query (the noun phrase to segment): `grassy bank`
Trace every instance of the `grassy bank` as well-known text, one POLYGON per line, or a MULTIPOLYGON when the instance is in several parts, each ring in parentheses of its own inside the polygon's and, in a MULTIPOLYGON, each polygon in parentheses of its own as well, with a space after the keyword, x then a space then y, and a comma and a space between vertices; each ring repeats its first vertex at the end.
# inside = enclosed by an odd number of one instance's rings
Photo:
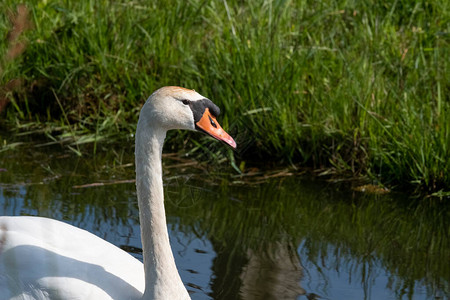
MULTIPOLYGON (((133 133, 140 106, 153 90, 164 85, 180 85, 194 89, 213 100, 223 108, 222 124, 235 136, 240 147, 236 160, 262 159, 317 168, 332 168, 342 172, 367 175, 386 184, 411 184, 430 191, 448 190, 450 186, 450 119, 449 82, 450 6, 447 1, 377 1, 373 3, 361 1, 253 1, 249 3, 238 1, 91 1, 26 1, 29 23, 16 39, 11 39, 11 20, 18 10, 13 1, 7 0, 0 3, 0 31, 5 38, 1 42, 1 84, 4 126, 35 128, 36 123, 50 132, 55 128, 66 134, 90 141, 120 133, 133 133), (22 43, 24 49, 12 56, 8 54, 17 43, 22 43)), ((172 134, 169 143, 175 148, 183 145, 184 133, 180 138, 172 134)), ((199 135, 188 135, 195 140, 199 135)))

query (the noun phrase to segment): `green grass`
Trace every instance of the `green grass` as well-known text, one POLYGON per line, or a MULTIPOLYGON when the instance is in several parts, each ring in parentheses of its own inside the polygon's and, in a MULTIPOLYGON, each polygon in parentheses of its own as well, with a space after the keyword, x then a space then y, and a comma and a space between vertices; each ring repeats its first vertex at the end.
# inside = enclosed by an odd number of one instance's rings
MULTIPOLYGON (((450 73, 449 69, 450 19, 450 4, 446 1, 332 1, 198 1, 85 1, 26 1, 32 28, 22 33, 19 39, 26 41, 25 52, 13 59, 2 59, 0 82, 5 88, 11 80, 20 79, 20 86, 11 89, 3 88, 0 97, 7 97, 11 103, 1 113, 7 127, 28 124, 52 124, 77 138, 79 132, 103 138, 133 132, 140 107, 151 92, 163 85, 179 85, 194 89, 213 100, 224 109, 220 122, 236 136, 239 148, 237 160, 260 160, 318 168, 335 168, 338 172, 356 175, 367 175, 374 180, 391 185, 410 185, 429 191, 450 190, 450 73)), ((198 141, 199 136, 170 134, 169 147, 180 148, 187 136, 198 141)), ((6 37, 11 28, 8 13, 0 16, 0 32, 6 37)), ((16 11, 13 1, 7 0, 0 3, 0 11, 16 11)), ((0 55, 5 55, 12 44, 5 39, 0 42, 0 55)))

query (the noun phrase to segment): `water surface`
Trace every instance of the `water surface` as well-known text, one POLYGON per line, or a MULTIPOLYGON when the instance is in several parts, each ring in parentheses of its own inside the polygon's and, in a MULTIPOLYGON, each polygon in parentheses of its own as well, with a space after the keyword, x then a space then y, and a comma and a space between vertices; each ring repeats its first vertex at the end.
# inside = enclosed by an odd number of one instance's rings
MULTIPOLYGON (((193 299, 419 299, 445 299, 449 297, 449 212, 444 202, 432 198, 421 201, 408 199, 403 195, 368 195, 356 192, 344 186, 300 177, 279 178, 252 185, 252 179, 243 180, 237 177, 215 175, 199 170, 205 168, 195 163, 181 162, 175 157, 165 157, 165 191, 168 226, 175 258, 182 278, 193 299)), ((133 150, 112 150, 92 157, 78 157, 58 147, 48 148, 22 147, 0 153, 0 215, 35 215, 55 218, 85 229, 128 251, 142 261, 134 176, 133 150)))

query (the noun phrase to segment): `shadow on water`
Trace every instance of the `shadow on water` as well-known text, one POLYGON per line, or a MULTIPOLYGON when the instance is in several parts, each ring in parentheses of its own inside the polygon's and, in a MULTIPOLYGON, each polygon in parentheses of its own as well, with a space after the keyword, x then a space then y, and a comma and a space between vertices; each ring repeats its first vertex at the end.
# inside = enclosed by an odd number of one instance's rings
MULTIPOLYGON (((416 202, 402 195, 367 195, 354 192, 344 187, 302 178, 289 178, 274 180, 255 186, 232 185, 225 179, 217 177, 207 180, 205 173, 194 175, 188 167, 179 174, 180 168, 166 167, 165 172, 166 206, 172 247, 182 277, 193 299, 442 299, 449 296, 449 211, 446 203, 431 199, 416 202)), ((91 158, 77 158, 68 153, 53 151, 40 151, 30 148, 0 153, 0 215, 40 215, 62 220, 88 230, 128 251, 141 260, 137 203, 134 183, 127 181, 134 178, 133 151, 110 152, 91 158), (100 182, 107 185, 85 185, 100 182)))

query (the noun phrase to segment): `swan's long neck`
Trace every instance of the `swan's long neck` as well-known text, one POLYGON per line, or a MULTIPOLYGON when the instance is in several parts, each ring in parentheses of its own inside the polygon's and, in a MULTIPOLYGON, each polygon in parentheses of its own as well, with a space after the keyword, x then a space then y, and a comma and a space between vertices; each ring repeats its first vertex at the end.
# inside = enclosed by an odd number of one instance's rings
POLYGON ((145 276, 145 290, 143 299, 189 299, 187 291, 182 282, 176 267, 172 251, 170 246, 165 214, 162 175, 162 153, 163 143, 166 135, 166 131, 140 119, 138 125, 136 136, 136 147, 135 151, 136 163, 136 182, 140 216, 141 234, 143 253, 145 276))

